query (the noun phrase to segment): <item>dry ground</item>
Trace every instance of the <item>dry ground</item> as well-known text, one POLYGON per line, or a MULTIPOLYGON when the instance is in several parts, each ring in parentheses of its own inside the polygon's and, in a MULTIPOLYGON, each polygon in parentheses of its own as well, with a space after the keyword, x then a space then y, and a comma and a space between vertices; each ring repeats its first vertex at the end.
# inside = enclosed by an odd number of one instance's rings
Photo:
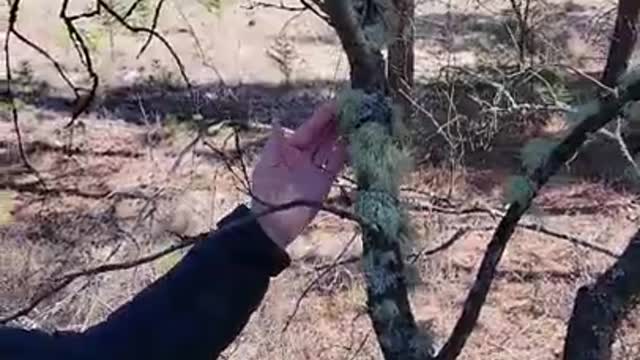
MULTIPOLYGON (((55 276, 101 264, 138 258, 180 241, 172 233, 192 235, 209 230, 220 217, 248 198, 242 190, 243 175, 231 126, 223 126, 206 138, 218 151, 201 144, 188 148, 196 133, 188 119, 192 108, 165 50, 157 43, 138 61, 131 52, 140 39, 117 32, 112 49, 107 37, 97 39, 99 70, 105 81, 96 107, 71 134, 63 128, 68 116, 67 95, 46 62, 16 44, 13 61, 24 69, 21 79, 31 85, 23 88, 21 123, 30 160, 46 179, 47 191, 43 191, 21 165, 11 122, 0 121, 0 317, 13 312, 49 286, 55 276), (71 142, 74 151, 64 152, 71 142)), ((301 15, 282 28, 292 14, 261 9, 247 10, 234 2, 218 16, 208 14, 195 2, 170 1, 160 27, 180 53, 201 97, 197 108, 206 120, 268 120, 278 117, 294 127, 320 99, 330 95, 347 76, 344 61, 331 31, 313 16, 301 15), (276 38, 285 39, 296 52, 289 81, 267 53, 276 38), (178 10, 184 13, 198 37, 206 60, 197 49, 178 10), (224 81, 222 85, 212 63, 224 81)), ((226 352, 229 359, 381 359, 364 308, 364 295, 357 262, 332 268, 312 287, 294 315, 297 301, 307 286, 348 245, 356 230, 354 225, 325 213, 289 248, 294 264, 274 281, 267 297, 239 339, 226 352)), ((451 175, 447 168, 420 166, 407 182, 403 195, 412 209, 417 250, 434 248, 463 228, 463 236, 447 250, 419 259, 411 299, 418 321, 443 341, 460 313, 461 306, 497 220, 483 212, 457 216, 428 208, 434 204, 447 210, 476 207, 500 209, 505 180, 517 167, 517 143, 468 154, 474 165, 451 175)), ((537 231, 520 228, 508 248, 479 324, 461 358, 466 359, 558 359, 576 288, 590 281, 614 260, 610 256, 537 231)), ((604 183, 570 172, 554 180, 540 196, 526 221, 619 253, 638 226, 638 194, 612 188, 604 183)), ((513 52, 492 17, 504 4, 498 1, 478 3, 460 0, 451 2, 421 1, 417 18, 419 78, 429 77, 445 64, 476 66, 497 52, 513 52)), ((179 260, 179 253, 133 269, 81 279, 16 322, 22 326, 79 330, 96 323, 179 260)), ((589 70, 602 65, 603 39, 594 17, 611 4, 595 1, 551 4, 546 15, 549 44, 569 51, 552 52, 558 59, 589 70)), ((74 61, 55 21, 34 21, 54 17, 58 2, 25 1, 20 28, 69 64, 74 61)), ((640 340, 635 313, 616 340, 616 359, 640 358, 640 340)), ((269 126, 253 124, 238 134, 243 157, 249 170, 269 126)), ((360 250, 357 240, 345 251, 344 258, 356 257, 360 250)))

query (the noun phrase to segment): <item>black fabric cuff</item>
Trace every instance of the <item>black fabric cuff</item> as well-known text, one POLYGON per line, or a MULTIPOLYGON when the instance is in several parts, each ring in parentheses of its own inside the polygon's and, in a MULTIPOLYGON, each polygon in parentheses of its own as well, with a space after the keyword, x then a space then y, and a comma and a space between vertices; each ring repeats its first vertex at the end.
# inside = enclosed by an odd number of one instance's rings
POLYGON ((291 264, 291 259, 284 249, 280 248, 276 243, 271 240, 254 217, 250 209, 244 205, 240 205, 236 209, 220 220, 217 224, 219 231, 225 231, 228 226, 233 226, 228 229, 231 233, 223 238, 229 237, 235 239, 227 244, 235 261, 246 263, 249 265, 264 267, 272 277, 276 276, 291 264), (237 227, 234 223, 238 223, 237 227))

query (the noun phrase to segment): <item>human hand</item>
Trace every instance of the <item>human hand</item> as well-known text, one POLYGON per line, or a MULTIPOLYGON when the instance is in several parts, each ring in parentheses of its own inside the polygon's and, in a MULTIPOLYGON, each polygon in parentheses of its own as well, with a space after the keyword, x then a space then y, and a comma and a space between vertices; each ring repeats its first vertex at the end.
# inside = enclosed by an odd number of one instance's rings
MULTIPOLYGON (((272 133, 261 154, 252 176, 252 210, 255 215, 267 210, 271 206, 283 205, 298 200, 322 203, 329 192, 332 184, 345 163, 346 155, 345 146, 339 142, 337 133, 336 102, 328 102, 319 107, 310 118, 305 122, 292 134, 286 134, 279 125, 275 123, 272 133)), ((261 216, 257 220, 267 235, 283 249, 297 237, 318 213, 319 209, 303 206, 299 206, 261 216)))

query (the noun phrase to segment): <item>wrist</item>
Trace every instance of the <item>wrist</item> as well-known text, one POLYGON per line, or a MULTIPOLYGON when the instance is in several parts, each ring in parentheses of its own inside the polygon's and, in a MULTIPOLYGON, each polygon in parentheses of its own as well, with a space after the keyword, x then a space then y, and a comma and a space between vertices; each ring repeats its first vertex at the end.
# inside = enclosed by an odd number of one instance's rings
POLYGON ((275 214, 268 214, 260 216, 260 214, 264 212, 266 208, 257 205, 253 203, 250 208, 252 213, 256 216, 256 220, 259 225, 267 236, 279 247, 284 251, 291 241, 284 227, 279 223, 275 214))

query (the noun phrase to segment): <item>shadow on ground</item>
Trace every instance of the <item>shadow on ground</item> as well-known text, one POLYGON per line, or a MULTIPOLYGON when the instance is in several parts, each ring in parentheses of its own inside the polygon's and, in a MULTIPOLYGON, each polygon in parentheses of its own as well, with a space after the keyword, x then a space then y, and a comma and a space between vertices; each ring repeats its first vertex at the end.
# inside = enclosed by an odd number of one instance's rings
MULTIPOLYGON (((316 105, 327 98, 332 91, 346 84, 329 81, 313 81, 278 85, 260 83, 239 85, 231 87, 213 83, 195 86, 190 90, 168 84, 154 83, 103 89, 89 111, 98 118, 120 120, 137 125, 167 124, 172 121, 189 124, 200 119, 210 122, 229 120, 240 123, 250 121, 265 123, 278 119, 286 126, 295 127, 311 114, 316 105)), ((480 83, 471 86, 463 78, 457 86, 452 115, 446 91, 450 86, 438 79, 426 79, 416 83, 416 98, 424 111, 418 111, 412 127, 413 138, 417 139, 416 161, 420 165, 437 166, 447 164, 447 157, 452 154, 449 143, 440 137, 428 136, 429 132, 433 133, 433 121, 442 124, 455 120, 455 128, 447 130, 451 137, 463 143, 455 149, 456 154, 464 153, 462 164, 473 173, 493 172, 512 175, 520 170, 519 151, 523 144, 540 131, 552 116, 552 112, 518 112, 498 117, 488 116, 473 98, 493 99, 497 88, 480 83)), ((570 175, 579 178, 615 183, 629 165, 613 142, 588 146, 570 175)), ((70 100, 46 84, 27 77, 20 77, 16 80, 19 102, 40 110, 35 113, 43 119, 69 115, 72 105, 70 100)), ((533 87, 516 85, 513 89, 516 100, 533 104, 542 99, 532 92, 533 87)), ((0 93, 0 102, 6 102, 6 93, 0 93)))

